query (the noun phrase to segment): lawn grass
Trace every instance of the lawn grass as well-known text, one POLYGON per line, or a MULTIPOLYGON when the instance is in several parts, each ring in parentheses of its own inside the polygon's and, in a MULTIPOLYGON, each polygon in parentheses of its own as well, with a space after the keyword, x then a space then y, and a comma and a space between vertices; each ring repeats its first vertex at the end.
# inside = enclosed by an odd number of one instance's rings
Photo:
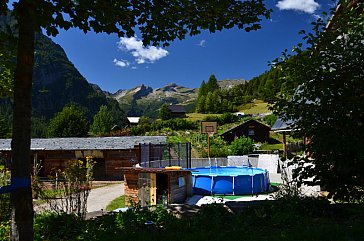
POLYGON ((113 200, 107 205, 106 210, 109 211, 116 210, 114 209, 120 208, 124 208, 125 206, 125 195, 123 195, 113 200))
POLYGON ((259 148, 262 150, 283 150, 283 144, 281 143, 275 144, 271 144, 265 143, 259 148))
POLYGON ((268 108, 268 103, 261 100, 256 100, 252 103, 249 103, 244 105, 240 107, 239 111, 242 112, 244 112, 246 114, 260 114, 270 112, 270 111, 268 108))
POLYGON ((203 120, 206 116, 218 116, 222 114, 210 114, 194 113, 187 113, 187 116, 188 120, 193 121, 199 121, 203 120))

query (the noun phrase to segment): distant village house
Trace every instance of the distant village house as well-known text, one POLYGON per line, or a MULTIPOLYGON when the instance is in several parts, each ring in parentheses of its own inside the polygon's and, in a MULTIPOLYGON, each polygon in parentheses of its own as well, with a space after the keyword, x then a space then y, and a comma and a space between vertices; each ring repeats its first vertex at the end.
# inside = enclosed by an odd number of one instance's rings
POLYGON ((221 136, 226 142, 231 143, 235 138, 239 138, 242 136, 248 137, 252 139, 256 142, 260 142, 263 143, 268 141, 270 137, 270 133, 269 133, 271 129, 270 127, 258 121, 254 120, 249 120, 245 122, 232 128, 221 134, 221 136))
POLYGON ((169 105, 168 108, 170 110, 171 114, 171 118, 186 118, 186 111, 185 106, 181 105, 169 105))

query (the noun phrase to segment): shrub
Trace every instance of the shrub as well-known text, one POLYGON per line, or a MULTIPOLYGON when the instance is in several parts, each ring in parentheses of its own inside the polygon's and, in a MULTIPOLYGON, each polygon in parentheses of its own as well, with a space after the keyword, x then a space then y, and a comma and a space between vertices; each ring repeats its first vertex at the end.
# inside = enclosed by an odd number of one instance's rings
POLYGON ((265 116, 263 120, 267 125, 272 126, 273 126, 276 121, 277 121, 278 117, 276 115, 273 114, 265 116))
POLYGON ((81 229, 82 231, 84 226, 83 222, 80 218, 73 214, 59 213, 61 214, 53 213, 45 213, 36 216, 34 222, 34 240, 46 240, 50 241, 57 240, 75 240, 75 236, 76 237, 81 234, 81 229))
POLYGON ((254 145, 254 141, 251 138, 247 137, 241 137, 237 139, 236 139, 231 143, 230 147, 231 151, 231 155, 244 155, 248 154, 252 152, 254 148, 253 143, 254 145))

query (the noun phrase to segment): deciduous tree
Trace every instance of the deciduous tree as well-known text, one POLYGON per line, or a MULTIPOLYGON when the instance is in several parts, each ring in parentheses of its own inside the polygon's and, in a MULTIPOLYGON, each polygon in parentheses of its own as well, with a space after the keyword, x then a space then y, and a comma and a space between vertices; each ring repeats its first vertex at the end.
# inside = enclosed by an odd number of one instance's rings
POLYGON ((336 199, 348 201, 361 200, 364 196, 364 150, 363 146, 364 126, 364 26, 364 16, 361 12, 363 8, 348 8, 344 3, 341 13, 334 18, 331 23, 333 28, 325 29, 326 23, 319 19, 313 26, 313 33, 304 34, 304 38, 309 47, 305 52, 299 46, 293 49, 297 54, 294 61, 289 60, 291 56, 285 54, 277 66, 282 69, 282 77, 300 85, 294 91, 288 89, 274 107, 277 114, 282 115, 287 119, 294 120, 297 135, 306 137, 309 141, 305 147, 308 155, 296 158, 299 168, 299 177, 302 183, 311 184, 319 184, 328 191, 336 199), (286 95, 293 92, 293 95, 286 95))
POLYGON ((109 133, 114 125, 115 125, 113 118, 107 107, 108 106, 101 106, 99 112, 95 114, 95 115, 93 118, 93 122, 91 126, 90 127, 90 131, 95 135, 103 135, 109 133))
POLYGON ((48 131, 48 137, 85 137, 88 135, 89 125, 87 121, 83 112, 78 108, 74 105, 64 107, 62 111, 56 114, 54 118, 51 119, 49 124, 48 131))
MULTIPOLYGON (((14 209, 12 224, 12 240, 33 240, 33 215, 30 182, 30 168, 29 164, 31 127, 31 93, 34 58, 34 45, 35 33, 43 29, 47 34, 56 36, 59 29, 79 28, 85 33, 89 31, 110 33, 116 33, 120 36, 126 36, 131 37, 135 35, 135 29, 139 29, 144 44, 161 44, 165 45, 177 38, 184 39, 186 35, 195 35, 204 30, 215 32, 227 28, 237 27, 247 31, 259 29, 261 17, 269 17, 270 12, 266 9, 262 0, 254 0, 238 1, 232 0, 218 1, 214 0, 204 1, 182 1, 178 0, 166 1, 97 1, 93 0, 73 1, 39 0, 20 0, 13 3, 13 15, 17 18, 19 34, 17 52, 17 63, 14 80, 14 105, 12 145, 12 175, 14 182, 22 182, 21 186, 11 193, 14 209)), ((6 13, 8 9, 7 5, 9 1, 5 0, 0 3, 0 13, 6 13)))

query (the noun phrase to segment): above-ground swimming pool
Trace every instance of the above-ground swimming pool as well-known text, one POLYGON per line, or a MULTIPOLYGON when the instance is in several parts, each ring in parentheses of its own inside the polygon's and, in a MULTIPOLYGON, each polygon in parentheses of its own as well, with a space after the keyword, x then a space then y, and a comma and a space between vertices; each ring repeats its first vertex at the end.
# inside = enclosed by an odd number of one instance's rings
POLYGON ((230 195, 238 195, 255 194, 267 192, 269 188, 269 178, 268 171, 259 168, 227 166, 229 167, 218 166, 216 167, 200 167, 191 169, 192 175, 193 193, 201 195, 213 195, 217 194, 230 195))

